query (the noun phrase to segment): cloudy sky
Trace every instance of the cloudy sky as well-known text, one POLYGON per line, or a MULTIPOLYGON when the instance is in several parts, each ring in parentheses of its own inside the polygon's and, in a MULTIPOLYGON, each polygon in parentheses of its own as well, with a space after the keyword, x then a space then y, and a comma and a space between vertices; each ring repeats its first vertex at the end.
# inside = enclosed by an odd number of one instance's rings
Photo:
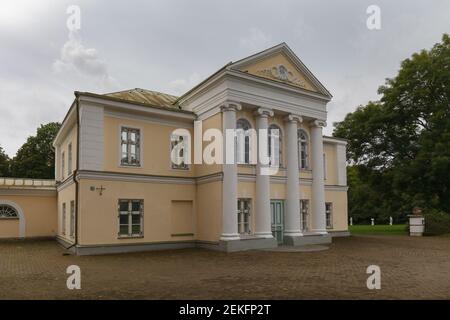
POLYGON ((376 91, 386 78, 396 74, 401 61, 420 49, 429 48, 441 39, 443 32, 450 33, 450 0, 413 1, 409 0, 344 0, 340 1, 272 0, 187 0, 141 1, 73 0, 69 1, 35 0, 1 0, 0 5, 0 144, 11 157, 41 123, 62 120, 73 98, 73 90, 103 93, 138 87, 175 94, 182 93, 230 61, 234 61, 284 41, 297 53, 300 58, 331 92, 334 97, 329 106, 329 125, 324 133, 331 134, 333 121, 339 121, 357 106, 378 98, 376 91), (81 30, 71 34, 66 25, 69 15, 65 12, 70 5, 78 5, 81 10, 81 30), (367 7, 376 4, 381 10, 381 30, 369 30, 366 25, 367 7))

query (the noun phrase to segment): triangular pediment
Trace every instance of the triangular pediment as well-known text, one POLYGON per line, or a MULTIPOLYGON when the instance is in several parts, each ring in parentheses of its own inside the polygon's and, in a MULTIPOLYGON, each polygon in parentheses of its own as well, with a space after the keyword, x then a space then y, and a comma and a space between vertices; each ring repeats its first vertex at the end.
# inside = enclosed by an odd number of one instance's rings
POLYGON ((230 68, 256 76, 267 79, 279 82, 331 97, 330 93, 306 67, 285 43, 279 45, 256 54, 231 64, 230 68))

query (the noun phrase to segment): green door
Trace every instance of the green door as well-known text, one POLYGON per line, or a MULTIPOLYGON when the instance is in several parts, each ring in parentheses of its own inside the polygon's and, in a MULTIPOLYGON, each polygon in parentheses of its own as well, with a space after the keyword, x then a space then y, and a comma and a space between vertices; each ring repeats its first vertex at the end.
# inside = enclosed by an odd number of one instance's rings
POLYGON ((284 219, 284 202, 281 200, 271 200, 270 207, 271 205, 271 212, 272 232, 273 236, 277 239, 279 245, 283 243, 284 219))

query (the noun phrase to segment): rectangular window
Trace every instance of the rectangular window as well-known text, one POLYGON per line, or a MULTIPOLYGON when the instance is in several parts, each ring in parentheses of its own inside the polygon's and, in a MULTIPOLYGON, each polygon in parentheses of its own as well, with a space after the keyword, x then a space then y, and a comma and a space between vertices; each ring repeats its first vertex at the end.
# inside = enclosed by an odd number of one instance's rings
POLYGON ((301 227, 302 231, 307 231, 308 229, 308 225, 309 207, 309 200, 302 199, 301 201, 300 199, 300 204, 301 222, 301 227))
POLYGON ((70 204, 70 237, 72 237, 73 239, 75 232, 75 201, 71 201, 70 204))
POLYGON ((185 169, 185 170, 189 168, 187 164, 186 163, 186 158, 188 155, 185 151, 189 146, 186 145, 186 143, 188 138, 184 136, 180 135, 172 134, 171 137, 170 141, 171 141, 170 149, 171 155, 170 153, 171 165, 172 169, 185 169))
POLYGON ((241 234, 249 234, 251 233, 250 226, 250 221, 251 203, 251 199, 244 199, 240 198, 242 199, 238 199, 237 207, 238 217, 238 232, 241 234))
POLYGON ((62 206, 62 210, 61 227, 61 234, 64 235, 66 234, 66 203, 63 203, 62 206))
POLYGON ((64 178, 65 170, 65 152, 63 151, 61 155, 61 180, 65 179, 64 178))
POLYGON ((72 145, 73 144, 69 143, 68 148, 68 175, 69 177, 72 173, 72 145))
POLYGON ((133 128, 121 127, 121 165, 132 166, 140 166, 140 130, 133 128))
POLYGON ((118 233, 119 237, 139 237, 143 236, 143 200, 126 200, 122 199, 118 201, 118 207, 119 229, 118 233))
POLYGON ((326 203, 325 205, 326 211, 325 209, 326 215, 326 228, 333 228, 332 215, 332 203, 326 203))

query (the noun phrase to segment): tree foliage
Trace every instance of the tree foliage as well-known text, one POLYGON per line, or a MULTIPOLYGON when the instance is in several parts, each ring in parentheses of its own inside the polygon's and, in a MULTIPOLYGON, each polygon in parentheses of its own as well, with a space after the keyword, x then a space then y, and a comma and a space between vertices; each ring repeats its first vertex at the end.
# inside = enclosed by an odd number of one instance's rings
POLYGON ((53 179, 54 177, 55 155, 52 143, 60 127, 60 123, 52 122, 45 125, 41 125, 37 130, 37 135, 28 137, 27 141, 21 146, 16 155, 11 161, 11 177, 19 177, 47 179, 53 179))
POLYGON ((412 207, 419 206, 450 212, 450 37, 444 34, 442 41, 429 50, 424 50, 403 61, 397 76, 392 79, 387 79, 385 85, 379 88, 380 100, 357 108, 355 112, 348 114, 343 121, 335 124, 334 136, 345 138, 349 140, 347 156, 352 167, 349 168, 349 199, 350 215, 357 219, 367 219, 367 215, 384 219, 390 215, 401 219, 411 212, 412 207))
POLYGON ((9 176, 9 162, 10 160, 8 156, 4 151, 2 147, 0 145, 0 177, 5 177, 9 176))

